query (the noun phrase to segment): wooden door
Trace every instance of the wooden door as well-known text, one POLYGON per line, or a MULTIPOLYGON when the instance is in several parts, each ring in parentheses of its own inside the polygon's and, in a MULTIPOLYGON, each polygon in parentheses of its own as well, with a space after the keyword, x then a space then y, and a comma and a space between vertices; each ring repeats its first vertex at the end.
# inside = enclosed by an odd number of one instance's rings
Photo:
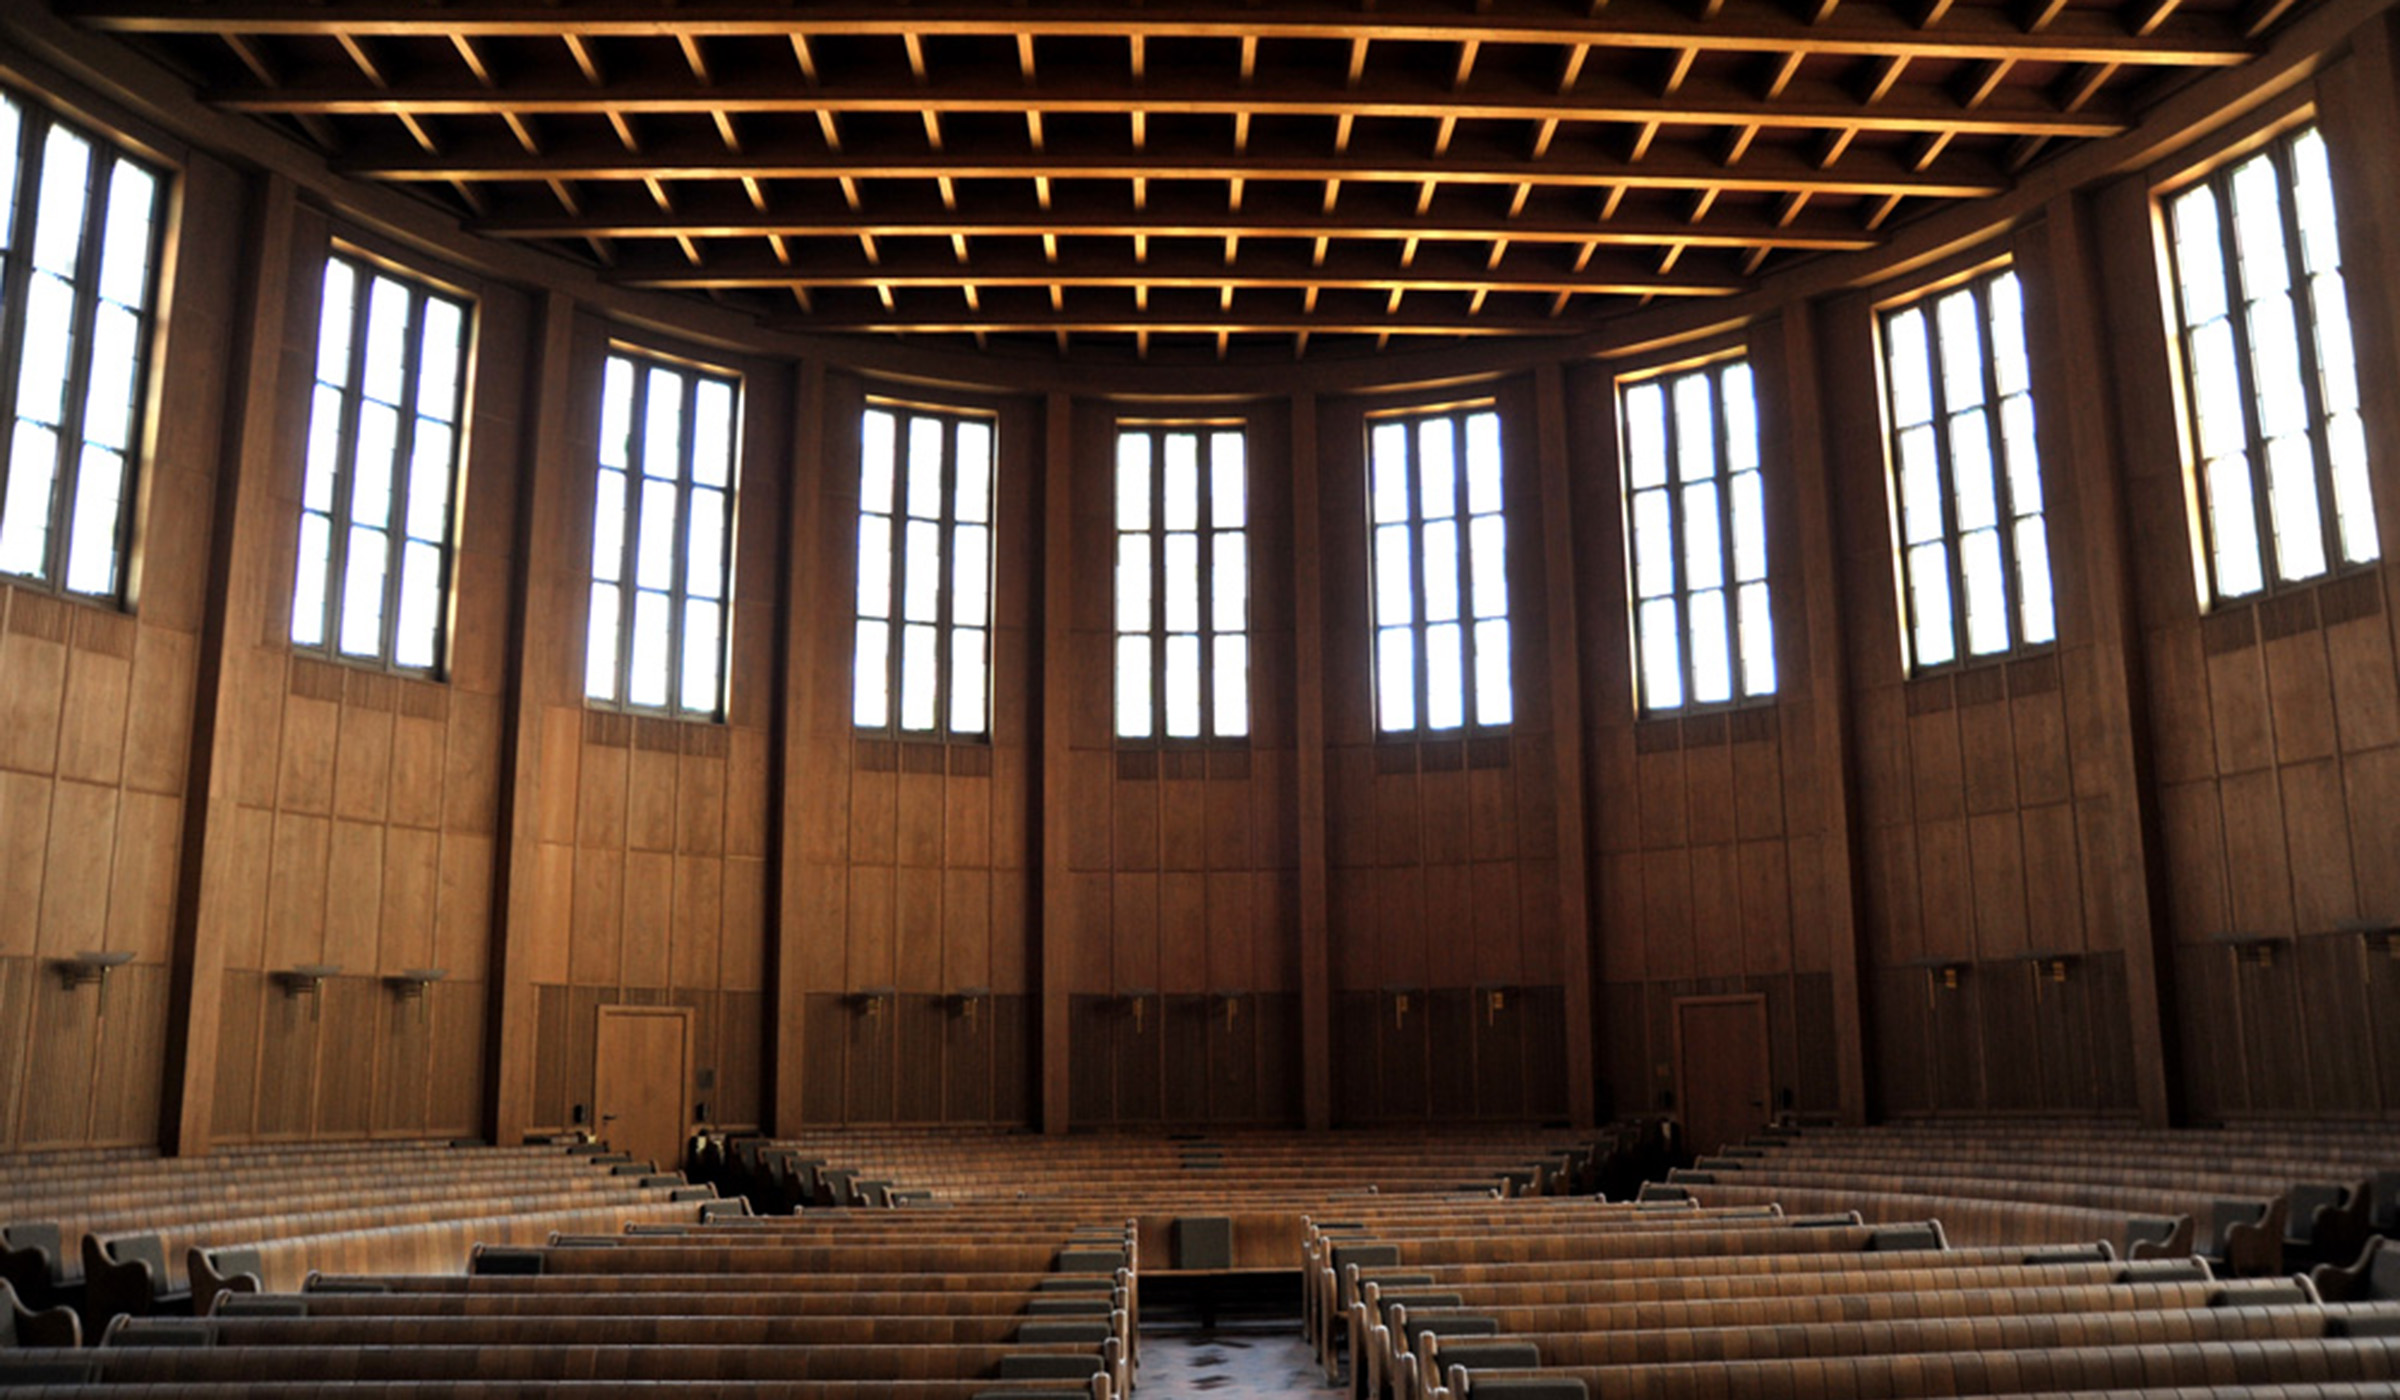
POLYGON ((691 1014, 690 1008, 608 1005, 598 1008, 594 1117, 598 1135, 614 1149, 670 1170, 680 1165, 689 1120, 688 1101, 691 1014))
POLYGON ((1698 1157, 1744 1140, 1769 1122, 1770 1077, 1766 1013, 1763 995, 1679 998, 1674 1002, 1677 1097, 1689 1152, 1698 1157))

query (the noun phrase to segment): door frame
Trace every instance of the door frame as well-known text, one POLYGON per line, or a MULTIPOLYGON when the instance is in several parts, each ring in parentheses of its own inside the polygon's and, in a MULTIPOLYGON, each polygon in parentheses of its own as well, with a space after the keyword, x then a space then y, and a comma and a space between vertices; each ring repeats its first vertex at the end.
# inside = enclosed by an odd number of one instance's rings
POLYGON ((1767 1102, 1765 1122, 1773 1122, 1772 1021, 1767 1014, 1766 997, 1763 993, 1733 993, 1672 998, 1671 1003, 1674 1089, 1676 1100, 1675 1120, 1684 1130, 1688 1147, 1690 1133, 1689 1112, 1691 1102, 1685 1077, 1684 1030, 1684 1010, 1690 1007, 1754 1004, 1758 1008, 1760 1025, 1758 1082, 1762 1085, 1767 1102))
POLYGON ((604 1105, 598 1092, 605 1061, 605 1025, 610 1019, 637 1016, 671 1018, 680 1024, 682 1069, 677 1079, 677 1127, 672 1147, 679 1164, 691 1122, 692 1097, 693 1007, 604 1002, 596 1008, 594 1051, 594 1072, 590 1131, 599 1139, 606 1139, 604 1105))

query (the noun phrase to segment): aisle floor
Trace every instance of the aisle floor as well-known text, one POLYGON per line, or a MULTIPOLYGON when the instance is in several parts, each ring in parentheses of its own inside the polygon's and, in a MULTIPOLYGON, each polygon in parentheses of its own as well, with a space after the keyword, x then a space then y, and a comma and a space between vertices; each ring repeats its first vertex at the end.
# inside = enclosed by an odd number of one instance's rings
POLYGON ((1295 1319, 1276 1328, 1236 1327, 1211 1330, 1177 1329, 1157 1333, 1145 1328, 1141 1341, 1141 1366, 1135 1379, 1139 1400, 1176 1400, 1204 1396, 1216 1400, 1251 1400, 1255 1397, 1327 1396, 1348 1393, 1339 1387, 1327 1387, 1295 1319))

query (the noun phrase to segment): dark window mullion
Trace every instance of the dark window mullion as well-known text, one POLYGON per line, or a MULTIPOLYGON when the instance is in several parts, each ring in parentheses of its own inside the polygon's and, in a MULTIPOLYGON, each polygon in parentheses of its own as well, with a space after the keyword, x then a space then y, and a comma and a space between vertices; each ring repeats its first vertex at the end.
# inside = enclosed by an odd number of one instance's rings
POLYGON ((1430 622, 1427 598, 1424 537, 1429 518, 1424 514, 1423 491, 1424 465, 1421 450, 1421 420, 1410 420, 1404 429, 1406 473, 1404 478, 1408 487, 1409 532, 1408 545, 1412 590, 1412 640, 1416 730, 1421 736, 1431 731, 1430 706, 1430 622))
POLYGON ((888 587, 886 612, 887 628, 883 662, 886 671, 887 731, 895 735, 904 732, 902 713, 901 663, 906 627, 905 567, 909 539, 906 499, 907 440, 914 415, 896 409, 889 412, 893 422, 890 468, 891 486, 889 510, 886 515, 889 546, 887 564, 888 587))
POLYGON ((670 714, 680 717, 688 712, 682 687, 684 650, 689 640, 686 633, 687 576, 691 485, 698 383, 696 375, 679 376, 679 426, 674 481, 675 519, 671 538, 668 586, 668 640, 666 706, 670 714))
POLYGON ((2274 591, 2282 577, 2281 554, 2272 526, 2264 433, 2254 365, 2256 349, 2248 312, 2249 285, 2242 271, 2231 168, 2212 173, 2208 181, 2219 202, 2219 254, 2227 296, 2227 319, 2235 350, 2233 357, 2243 420, 2246 468, 2251 484, 2251 525, 2260 562, 2261 593, 2274 591))
POLYGON ((933 735, 946 741, 952 737, 951 688, 952 621, 954 614, 953 584, 955 572, 955 505, 959 471, 957 419, 945 418, 941 421, 940 491, 935 519, 936 563, 934 574, 935 598, 934 639, 933 735))
POLYGON ((1956 666, 1974 655, 1966 621, 1966 582, 1963 555, 1963 535, 1958 518, 1955 467, 1950 443, 1951 411, 1946 387, 1947 359, 1936 301, 1924 305, 1931 418, 1927 424, 1935 468, 1935 493, 1945 573, 1951 656, 1945 665, 1956 666))
POLYGON ((111 184, 107 177, 114 164, 114 153, 94 139, 87 171, 88 186, 82 234, 73 276, 68 359, 58 425, 58 461, 50 509, 50 529, 44 554, 48 583, 62 592, 71 592, 67 571, 72 542, 72 527, 79 484, 91 364, 91 340, 96 320, 102 239, 111 184))
POLYGON ((4 500, 13 458, 13 440, 25 328, 25 308, 33 271, 32 248, 39 202, 41 170, 45 148, 40 138, 49 125, 45 114, 20 104, 19 148, 16 153, 18 192, 13 230, 0 274, 5 289, 0 295, 0 371, 0 432, 8 436, 0 441, 0 500, 4 500))
POLYGON ((1663 489, 1668 508, 1668 551, 1673 568, 1671 587, 1681 686, 1680 708, 1689 708, 1696 703, 1692 640, 1695 634, 1691 614, 1693 588, 1685 534, 1684 479, 1682 469, 1686 446, 1682 417, 1675 402, 1672 379, 1660 381, 1668 451, 1663 489))
POLYGON ((1739 602, 1741 588, 1733 528, 1735 470, 1730 458, 1730 408, 1726 392, 1724 366, 1709 371, 1714 408, 1710 426, 1715 437, 1716 529, 1719 544, 1720 586, 1725 616, 1729 689, 1727 704, 1738 703, 1749 695, 1739 602))
POLYGON ((2328 423, 2317 343, 2317 319, 2311 282, 2307 272, 2298 204, 2298 183, 2292 160, 2292 137, 2285 137, 2269 147, 2278 181, 2278 216, 2283 228, 2287 278, 2300 366, 2306 433, 2318 495, 2317 521, 2328 575, 2341 569, 2347 563, 2340 537, 2327 431, 2328 423))
POLYGON ((627 359, 631 389, 627 423, 624 529, 621 550, 619 620, 617 631, 617 701, 620 708, 630 710, 638 707, 631 694, 632 682, 631 665, 641 589, 637 573, 642 507, 647 495, 642 487, 647 468, 647 434, 644 430, 648 410, 649 376, 643 362, 627 359))
POLYGON ((1152 740, 1163 747, 1169 739, 1166 654, 1168 633, 1165 617, 1167 584, 1166 556, 1164 435, 1154 430, 1145 430, 1148 446, 1148 468, 1150 475, 1150 508, 1145 521, 1150 577, 1148 652, 1151 666, 1152 740))
POLYGON ((1995 525, 2001 562, 2001 605, 2004 633, 2003 655, 2024 644, 2019 610, 2024 590, 2016 540, 2017 512, 2012 471, 2003 429, 2003 402, 1996 362, 1996 338, 1993 333, 1991 288, 2005 272, 1980 279, 1971 289, 1976 312, 1975 323, 1984 385, 1986 446, 1994 484, 1995 525))
POLYGON ((1215 583, 1215 535, 1213 515, 1213 436, 1206 429, 1192 430, 1195 447, 1195 504, 1197 589, 1195 627, 1199 654, 1195 670, 1199 707, 1199 740, 1206 742, 1218 737, 1214 699, 1215 583))
MULTIPOLYGON (((344 261, 352 273, 352 301, 348 341, 345 347, 347 369, 340 399, 333 479, 329 486, 327 570, 321 650, 330 658, 343 655, 340 639, 357 463, 359 417, 366 397, 364 379, 369 329, 364 311, 372 276, 360 264, 344 261)), ((319 315, 324 315, 321 296, 319 315)))
POLYGON ((408 542, 407 522, 413 470, 420 342, 427 296, 421 287, 408 287, 408 314, 404 319, 399 400, 394 406, 396 421, 391 472, 392 485, 386 511, 386 572, 384 577, 380 661, 396 666, 401 587, 408 542))

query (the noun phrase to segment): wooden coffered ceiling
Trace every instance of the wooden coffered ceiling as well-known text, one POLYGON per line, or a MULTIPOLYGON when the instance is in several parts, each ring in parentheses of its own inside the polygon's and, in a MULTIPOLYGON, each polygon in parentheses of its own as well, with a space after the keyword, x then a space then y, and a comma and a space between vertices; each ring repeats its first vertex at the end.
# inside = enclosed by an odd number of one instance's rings
POLYGON ((408 188, 482 235, 550 248, 625 286, 674 289, 807 331, 954 339, 990 349, 1172 361, 1333 355, 1448 338, 1559 336, 1661 299, 1725 297, 1794 259, 1877 246, 1900 223, 1943 204, 1994 196, 2046 154, 2126 130, 2146 104, 2199 71, 2243 63, 2296 0, 1223 0, 1212 3, 901 3, 897 0, 569 0, 508 4, 388 0, 57 0, 65 18, 123 38, 189 78, 207 103, 285 126, 350 177, 408 188))

